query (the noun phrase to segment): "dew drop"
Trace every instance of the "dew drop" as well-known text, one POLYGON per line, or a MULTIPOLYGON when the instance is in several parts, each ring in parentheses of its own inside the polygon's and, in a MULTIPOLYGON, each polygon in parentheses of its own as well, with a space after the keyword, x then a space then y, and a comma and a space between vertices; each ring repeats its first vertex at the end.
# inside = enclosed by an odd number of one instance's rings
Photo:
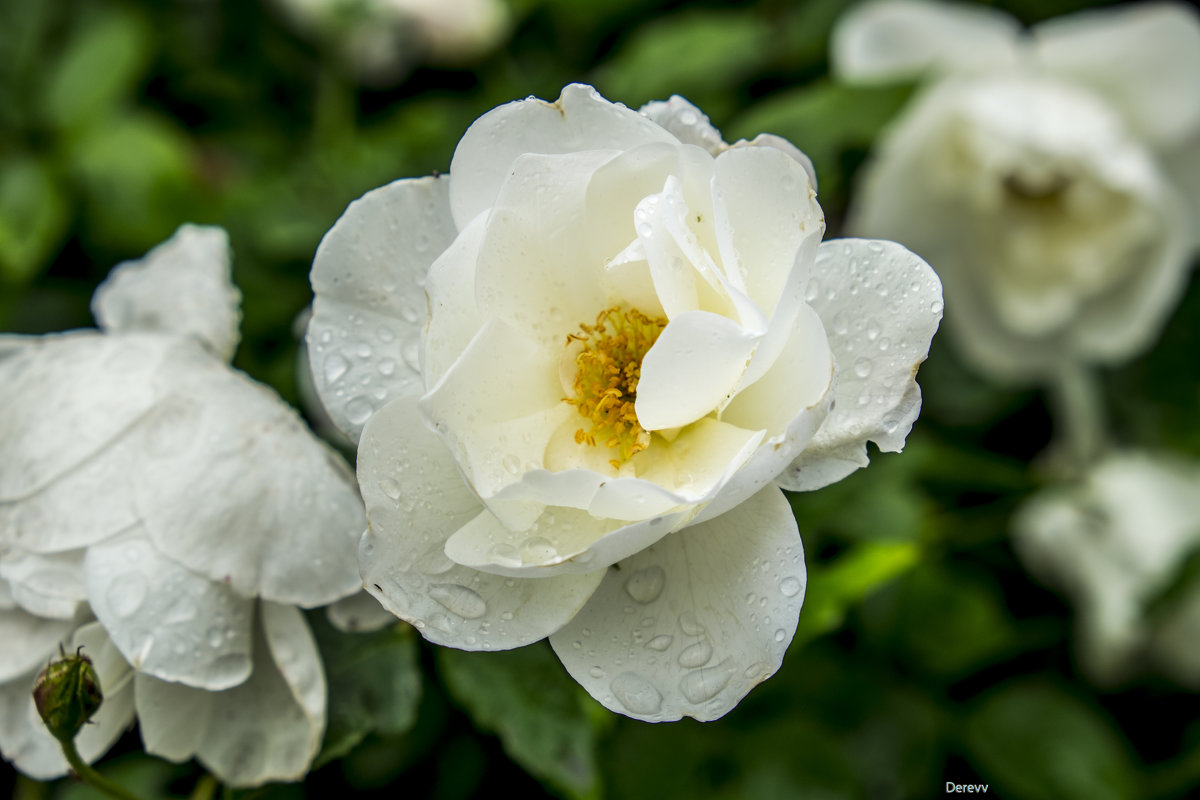
POLYGON ((557 549, 550 541, 542 537, 533 537, 521 543, 520 556, 525 563, 544 563, 554 558, 557 554, 557 549))
POLYGON ((403 346, 401 353, 404 361, 413 371, 420 372, 420 363, 419 348, 417 342, 409 342, 403 346))
POLYGON ((713 650, 712 646, 707 637, 705 637, 683 650, 680 654, 678 660, 680 665, 686 668, 692 668, 701 667, 708 663, 712 658, 713 650))
POLYGON ((328 355, 323 364, 324 376, 327 383, 335 383, 346 374, 349 368, 349 364, 344 357, 335 352, 328 355))
POLYGON ((417 564, 418 569, 423 573, 427 575, 440 575, 444 574, 454 567, 454 562, 440 549, 432 549, 420 558, 417 564))
POLYGON ((134 573, 127 573, 116 578, 110 585, 107 591, 107 599, 115 615, 122 618, 128 617, 135 613, 142 605, 146 597, 147 587, 145 580, 141 575, 134 573))
POLYGON ((382 326, 377 329, 377 336, 380 341, 386 343, 391 342, 395 337, 394 332, 389 328, 385 326, 382 326))
POLYGON ((383 359, 378 363, 377 368, 380 373, 385 377, 390 376, 394 373, 396 366, 395 361, 391 359, 383 359))
POLYGON ((589 669, 589 675, 593 678, 600 679, 606 677, 607 673, 604 669, 598 666, 594 666, 589 669))
POLYGON ((943 302, 940 300, 936 300, 931 303, 929 308, 931 313, 935 314, 940 314, 943 312, 944 308, 943 302))
POLYGON ((805 301, 809 303, 816 301, 820 294, 820 282, 815 278, 811 278, 808 283, 805 294, 805 301))
POLYGON ((717 665, 689 672, 680 680, 680 690, 689 701, 695 704, 704 703, 713 698, 728 685, 733 673, 732 659, 726 659, 717 665))
POLYGON ((849 328, 849 316, 844 312, 840 312, 832 318, 832 328, 835 334, 840 335, 845 335, 849 328))
POLYGON ((778 643, 782 643, 786 637, 786 631, 783 629, 777 629, 774 634, 774 640, 778 643))
POLYGON ((659 691, 645 678, 635 673, 625 672, 614 678, 610 685, 610 689, 617 700, 631 712, 644 715, 657 713, 661 709, 662 697, 659 691))
POLYGON ((370 357, 372 353, 372 348, 367 342, 361 342, 356 349, 356 354, 361 358, 365 359, 370 357))
POLYGON ((509 454, 503 458, 501 463, 503 468, 511 475, 517 475, 520 471, 520 462, 519 457, 513 454, 509 454))
POLYGON ((637 602, 644 604, 651 603, 659 597, 665 584, 665 572, 660 566, 652 566, 635 572, 625 583, 625 589, 628 595, 637 602))
POLYGON ((415 310, 410 306, 405 305, 401 309, 401 315, 405 321, 412 323, 416 323, 418 316, 415 310))
POLYGON ((803 587, 800 581, 794 577, 789 576, 783 579, 780 583, 779 587, 782 594, 787 597, 794 597, 800 592, 803 587))
POLYGON ((698 636, 706 632, 706 628, 698 622, 693 612, 689 611, 685 611, 679 616, 678 621, 681 628, 685 634, 692 636, 698 636))
POLYGON ((349 401, 345 408, 346 416, 349 422, 356 425, 360 425, 366 422, 370 417, 373 411, 371 404, 364 396, 357 396, 349 401))
POLYGON ((659 652, 665 651, 670 647, 673 642, 673 637, 669 635, 658 635, 649 640, 646 644, 646 647, 659 652))
POLYGON ((381 491, 390 499, 397 502, 401 499, 402 493, 400 485, 393 478, 382 478, 378 484, 381 491))
POLYGON ((222 644, 224 640, 224 633, 221 628, 214 626, 208 629, 206 633, 206 639, 209 646, 213 648, 219 648, 222 644))
POLYGON ((482 617, 486 612, 486 603, 477 593, 466 587, 456 584, 435 584, 429 587, 429 596, 453 614, 466 619, 476 619, 482 617))
POLYGON ((869 376, 872 370, 872 362, 866 358, 858 358, 854 364, 854 373, 860 378, 865 378, 869 376))
POLYGON ((881 333, 881 326, 874 320, 869 320, 866 325, 866 330, 865 328, 866 335, 869 341, 875 341, 881 333))

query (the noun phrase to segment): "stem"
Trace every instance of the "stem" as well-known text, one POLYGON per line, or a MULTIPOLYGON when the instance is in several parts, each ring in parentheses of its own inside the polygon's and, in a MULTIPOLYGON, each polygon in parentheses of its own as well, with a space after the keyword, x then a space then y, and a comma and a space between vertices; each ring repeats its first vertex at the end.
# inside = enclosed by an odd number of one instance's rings
POLYGON ((210 774, 206 773, 197 781, 189 800, 213 800, 218 785, 216 779, 210 774))
POLYGON ((72 739, 62 739, 60 742, 63 753, 75 774, 83 781, 105 794, 117 800, 139 800, 141 799, 118 784, 105 777, 85 762, 79 754, 72 739))
POLYGON ((1106 425, 1101 393, 1094 374, 1083 364, 1073 363, 1063 365, 1050 392, 1056 427, 1059 432, 1058 456, 1063 470, 1070 475, 1079 475, 1093 465, 1104 448, 1106 436, 1106 425))

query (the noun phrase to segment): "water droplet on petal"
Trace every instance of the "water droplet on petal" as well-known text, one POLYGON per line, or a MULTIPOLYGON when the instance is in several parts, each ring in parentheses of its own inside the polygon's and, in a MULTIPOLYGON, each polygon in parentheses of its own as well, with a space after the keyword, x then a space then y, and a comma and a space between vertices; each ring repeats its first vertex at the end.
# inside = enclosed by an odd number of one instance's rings
POLYGON ((127 573, 114 579, 108 588, 106 596, 113 613, 117 616, 123 618, 131 616, 139 609, 145 600, 147 593, 147 587, 145 579, 137 573, 127 573))
POLYGON ((680 665, 686 668, 690 668, 701 667, 708 663, 712 657, 713 651, 712 645, 706 636, 685 649, 680 653, 678 661, 680 665))
POLYGON ((860 378, 865 378, 869 376, 872 370, 872 362, 866 358, 858 358, 854 364, 854 373, 860 378))
POLYGON ((733 668, 732 659, 726 659, 717 665, 689 672, 680 680, 680 690, 689 701, 695 704, 703 703, 713 698, 723 689, 727 686, 733 674, 733 668))
POLYGON ((369 401, 364 396, 357 396, 349 401, 345 408, 346 418, 351 424, 358 425, 364 424, 370 417, 373 413, 373 409, 369 401))
POLYGON ((556 557, 557 549, 550 541, 542 537, 532 537, 521 544, 520 552, 523 561, 527 563, 544 563, 556 557))
POLYGON ((684 633, 693 636, 697 636, 706 632, 706 628, 698 622, 693 612, 689 611, 685 611, 679 616, 678 621, 680 626, 684 633))
POLYGON ((661 693, 645 678, 635 673, 625 672, 617 676, 610 684, 610 688, 617 700, 630 711, 636 714, 646 715, 656 713, 661 709, 662 699, 661 693))
POLYGON ((402 495, 402 491, 400 486, 393 478, 382 478, 379 483, 380 490, 389 498, 394 501, 399 501, 402 495))
POLYGON ((385 377, 390 376, 394 373, 396 366, 395 360, 389 359, 383 359, 378 363, 377 368, 380 373, 385 377))
POLYGON ((934 314, 942 314, 944 307, 942 300, 936 300, 930 303, 930 312, 934 314))
POLYGON ((477 593, 466 587, 456 584, 435 584, 430 587, 428 592, 430 597, 451 612, 465 619, 476 619, 483 616, 486 612, 486 603, 477 593))
POLYGON ((660 596, 665 583, 665 572, 660 566, 652 566, 635 572, 626 582, 625 587, 626 591, 631 598, 640 603, 647 604, 652 602, 660 596))
POLYGON ((801 591, 803 587, 800 581, 794 577, 785 577, 780 583, 780 591, 787 597, 794 597, 801 591))
POLYGON ((349 364, 345 358, 338 353, 335 352, 328 355, 325 360, 323 366, 325 379, 327 383, 334 383, 344 376, 349 368, 349 364))
POLYGON ((594 678, 598 679, 603 678, 608 674, 602 667, 594 666, 589 669, 589 675, 594 678))
POLYGON ((669 635, 658 635, 649 640, 645 646, 656 651, 662 652, 668 649, 673 642, 673 637, 669 635))

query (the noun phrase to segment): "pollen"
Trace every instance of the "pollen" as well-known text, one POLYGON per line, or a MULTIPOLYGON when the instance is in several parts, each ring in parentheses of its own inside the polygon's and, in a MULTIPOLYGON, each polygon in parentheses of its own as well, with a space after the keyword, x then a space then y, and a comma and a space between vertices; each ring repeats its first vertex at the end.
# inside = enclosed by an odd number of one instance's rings
POLYGON ((576 408, 587 423, 575 431, 575 443, 590 446, 605 446, 616 453, 609 463, 616 469, 650 445, 650 435, 640 424, 635 412, 636 394, 643 359, 667 324, 667 318, 650 318, 635 309, 624 310, 614 306, 599 313, 594 324, 580 324, 579 331, 566 336, 566 348, 580 348, 574 360, 576 370, 573 385, 574 395, 563 400, 576 408))

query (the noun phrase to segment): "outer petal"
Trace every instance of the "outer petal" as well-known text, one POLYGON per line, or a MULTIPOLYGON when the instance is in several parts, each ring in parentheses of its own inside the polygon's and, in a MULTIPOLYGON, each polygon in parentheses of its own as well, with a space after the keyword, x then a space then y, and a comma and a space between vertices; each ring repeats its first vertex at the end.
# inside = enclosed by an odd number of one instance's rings
POLYGON ((135 694, 142 735, 147 752, 180 762, 195 756, 222 781, 238 787, 258 786, 269 781, 300 779, 305 774, 319 746, 325 725, 325 681, 320 659, 302 614, 294 608, 265 602, 260 607, 262 622, 256 644, 258 656, 253 674, 245 683, 223 692, 208 692, 162 681, 140 673, 136 679, 135 694))
POLYGON ((824 322, 839 370, 835 406, 807 448, 778 480, 785 489, 810 490, 829 484, 867 464, 866 441, 873 441, 884 451, 899 451, 920 409, 920 391, 915 380, 917 369, 924 360, 943 313, 941 285, 935 273, 922 259, 896 243, 865 240, 841 240, 822 244, 807 295, 824 322))
POLYGON ((677 137, 681 142, 701 147, 714 156, 727 147, 719 131, 711 124, 708 116, 704 114, 693 104, 679 95, 673 95, 669 100, 649 102, 638 111, 677 137))
POLYGON ((96 291, 92 300, 93 313, 100 327, 110 333, 139 332, 180 334, 194 336, 219 358, 226 361, 231 359, 239 338, 240 294, 231 282, 231 257, 228 236, 222 228, 184 225, 170 239, 151 250, 143 259, 119 264, 96 291))
POLYGON ((378 600, 364 590, 329 605, 326 609, 327 618, 335 627, 344 632, 367 632, 376 630, 396 623, 396 617, 381 606, 378 600))
POLYGON ((84 554, 82 550, 45 555, 12 551, 0 558, 0 578, 8 581, 11 595, 14 601, 27 611, 40 617, 68 620, 76 617, 80 604, 87 598, 83 583, 81 566, 84 554))
POLYGON ((358 470, 369 526, 359 549, 359 564, 365 586, 391 612, 414 625, 430 641, 466 649, 508 649, 541 639, 559 628, 576 613, 602 579, 603 571, 551 578, 521 580, 486 574, 453 563, 443 551, 448 537, 482 510, 481 504, 464 482, 440 437, 422 426, 415 402, 399 397, 375 415, 366 427, 360 446, 358 470))
POLYGON ((1166 2, 1141 4, 1079 13, 1043 22, 1033 29, 1034 55, 1040 65, 1050 71, 1093 88, 1120 109, 1143 138, 1163 147, 1179 142, 1200 131, 1200 37, 1200 17, 1192 6, 1166 2))
POLYGON ((360 585, 354 562, 354 544, 365 525, 353 479, 339 455, 313 437, 300 419, 271 391, 183 347, 165 366, 161 379, 175 391, 156 408, 154 418, 139 432, 144 455, 133 486, 139 511, 148 534, 160 552, 194 572, 228 584, 240 595, 308 606, 322 605, 354 592, 360 585))
POLYGON ((311 279, 316 296, 307 339, 317 390, 333 421, 356 442, 367 417, 392 397, 423 391, 418 355, 421 332, 427 319, 423 285, 431 264, 454 240, 458 230, 449 212, 448 177, 400 180, 370 192, 352 203, 322 241, 315 256, 311 279))
MULTIPOLYGON (((106 336, 84 331, 18 340, 28 343, 0 362, 0 481, 0 514, 12 508, 11 502, 30 496, 65 474, 76 469, 115 440, 154 406, 160 395, 153 378, 173 345, 169 338, 148 335, 106 336)), ((41 533, 53 538, 58 532, 47 529, 41 533)), ((11 530, 12 522, 7 521, 2 530, 11 530)))
POLYGON ((831 36, 831 62, 833 71, 845 79, 863 81, 899 81, 914 78, 929 70, 988 72, 1013 66, 1018 60, 1018 22, 1004 13, 991 8, 914 0, 882 0, 861 5, 842 17, 831 36))
POLYGON ((6 644, 0 650, 0 682, 11 681, 33 670, 40 669, 55 651, 57 643, 64 642, 77 625, 76 620, 57 620, 36 616, 20 609, 0 611, 0 640, 6 644))
POLYGON ((451 205, 455 220, 460 228, 482 211, 491 207, 515 160, 523 154, 556 154, 605 149, 626 150, 641 144, 659 141, 677 143, 676 137, 644 116, 621 105, 610 103, 591 87, 573 83, 564 88, 555 104, 532 98, 503 105, 485 114, 473 123, 458 144, 451 165, 451 205))
POLYGON ((646 721, 670 721, 686 715, 703 721, 715 719, 730 711, 751 688, 776 672, 795 631, 806 581, 802 547, 791 508, 779 490, 769 487, 727 514, 669 536, 610 571, 592 599, 568 625, 551 637, 551 644, 573 677, 609 709, 646 721))
POLYGON ((159 554, 141 530, 89 547, 83 568, 92 608, 126 660, 141 672, 164 680, 210 690, 225 689, 243 682, 252 673, 251 632, 253 600, 237 595, 229 585, 198 576, 159 554))

